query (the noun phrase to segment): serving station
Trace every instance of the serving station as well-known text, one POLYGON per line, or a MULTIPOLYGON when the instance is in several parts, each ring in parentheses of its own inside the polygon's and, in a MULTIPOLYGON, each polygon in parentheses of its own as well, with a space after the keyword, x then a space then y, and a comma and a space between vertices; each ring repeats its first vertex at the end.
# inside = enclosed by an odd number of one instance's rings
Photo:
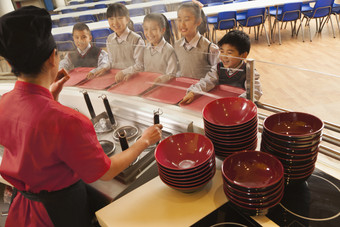
MULTIPOLYGON (((96 215, 101 226, 296 226, 337 226, 340 222, 340 161, 318 152, 317 161, 309 164, 313 166, 311 174, 305 181, 299 184, 286 184, 283 196, 281 185, 277 191, 283 197, 278 204, 268 209, 263 213, 248 214, 241 209, 228 199, 226 189, 227 185, 226 180, 223 176, 223 159, 231 154, 221 148, 217 153, 221 156, 213 159, 211 155, 204 163, 207 168, 209 181, 200 182, 200 187, 194 187, 195 190, 180 190, 172 185, 171 181, 176 183, 187 180, 192 180, 195 176, 190 169, 183 173, 190 178, 186 179, 170 174, 170 178, 166 175, 173 171, 171 165, 165 165, 162 172, 159 160, 155 160, 154 153, 157 146, 152 146, 143 152, 139 158, 118 177, 108 182, 98 180, 90 185, 112 202, 97 212, 96 215)), ((145 128, 159 121, 163 126, 163 137, 161 143, 176 135, 187 132, 200 134, 204 134, 210 130, 210 138, 216 146, 219 141, 220 123, 210 124, 210 118, 202 116, 203 103, 221 97, 225 88, 219 88, 215 96, 210 96, 196 108, 184 108, 178 105, 175 99, 181 96, 185 90, 192 82, 175 80, 168 82, 177 86, 163 86, 168 94, 169 100, 166 96, 157 96, 163 99, 154 100, 153 93, 162 93, 161 86, 156 87, 151 83, 157 75, 148 75, 149 80, 139 87, 115 83, 109 75, 93 80, 87 80, 84 76, 89 69, 83 69, 74 72, 76 76, 72 78, 62 92, 59 98, 60 103, 75 109, 89 117, 93 123, 100 141, 108 156, 122 152, 136 140, 145 128), (173 88, 182 84, 187 84, 181 89, 177 89, 179 93, 168 93, 173 88), (122 142, 121 137, 126 138, 122 142)), ((255 150, 260 150, 263 123, 253 113, 244 121, 249 121, 238 129, 245 127, 255 144, 251 142, 247 146, 255 150), (261 130, 257 131, 256 126, 261 130)), ((231 136, 230 146, 235 146, 241 138, 228 133, 235 130, 234 125, 230 127, 222 127, 226 137, 231 136)), ((14 83, 1 83, 0 88, 0 96, 14 87, 14 83)), ((239 95, 241 91, 234 91, 234 97, 239 95)), ((271 150, 266 150, 270 157, 271 150)), ((131 83, 138 80, 132 78, 131 83)), ((273 140, 267 139, 267 143, 273 140)))

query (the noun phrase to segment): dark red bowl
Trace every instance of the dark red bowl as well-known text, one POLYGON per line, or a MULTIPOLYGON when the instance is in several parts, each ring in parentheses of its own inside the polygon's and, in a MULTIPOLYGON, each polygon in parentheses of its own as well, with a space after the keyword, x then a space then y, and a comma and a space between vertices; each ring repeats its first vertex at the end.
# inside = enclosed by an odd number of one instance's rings
POLYGON ((223 186, 225 191, 226 190, 227 190, 229 194, 241 202, 246 203, 243 205, 245 205, 249 203, 256 205, 254 204, 264 204, 271 201, 276 198, 279 197, 284 189, 284 182, 280 183, 280 187, 277 190, 272 192, 272 193, 265 196, 257 197, 240 196, 241 195, 236 194, 225 185, 223 186))
POLYGON ((220 151, 233 152, 238 151, 245 150, 250 147, 252 147, 255 145, 257 145, 257 137, 252 137, 254 138, 250 138, 249 141, 248 141, 241 143, 229 144, 219 143, 215 141, 213 141, 213 143, 216 151, 217 148, 220 151))
POLYGON ((255 141, 255 143, 251 145, 247 146, 242 149, 243 148, 236 150, 231 150, 219 149, 215 147, 215 151, 216 157, 221 158, 223 159, 221 160, 223 160, 230 155, 241 151, 250 150, 255 150, 257 147, 257 141, 255 141))
POLYGON ((249 128, 253 127, 258 124, 258 120, 257 116, 255 117, 246 123, 238 125, 230 126, 220 126, 209 123, 207 120, 203 119, 204 121, 204 126, 212 130, 217 131, 234 133, 241 132, 249 128))
POLYGON ((265 149, 266 150, 270 153, 276 156, 287 159, 299 160, 300 159, 312 158, 318 151, 318 149, 310 153, 303 154, 287 153, 274 148, 268 144, 263 140, 262 139, 261 146, 261 150, 265 149))
POLYGON ((258 198, 266 196, 268 196, 271 194, 275 193, 278 189, 284 185, 284 179, 283 179, 275 185, 274 186, 274 187, 266 191, 256 192, 252 192, 252 190, 247 191, 243 191, 236 188, 231 185, 223 178, 224 186, 228 188, 228 190, 232 192, 234 194, 240 196, 254 198, 258 198))
POLYGON ((278 196, 270 201, 268 201, 264 203, 247 203, 243 202, 237 198, 233 197, 229 192, 228 190, 224 190, 224 191, 229 200, 235 204, 235 205, 240 206, 243 208, 250 209, 268 209, 276 205, 282 200, 284 192, 284 188, 283 186, 281 190, 278 194, 278 196))
POLYGON ((155 158, 157 162, 162 166, 168 169, 177 170, 188 170, 196 167, 208 161, 214 154, 214 148, 212 143, 206 136, 196 133, 183 133, 170 136, 159 143, 155 150, 155 158))
POLYGON ((169 183, 175 185, 181 186, 181 187, 190 185, 189 186, 201 183, 201 182, 205 182, 205 180, 206 180, 212 176, 215 172, 215 168, 212 169, 211 169, 204 175, 203 175, 199 178, 188 180, 190 179, 180 179, 182 180, 170 178, 165 175, 161 172, 159 172, 159 175, 169 183))
POLYGON ((232 183, 236 187, 241 190, 248 189, 255 189, 264 190, 269 187, 275 185, 282 180, 283 176, 283 167, 281 163, 278 159, 271 155, 264 152, 256 151, 242 151, 231 155, 226 158, 223 162, 221 169, 223 175, 227 181, 232 183))
POLYGON ((279 139, 270 135, 264 130, 262 134, 263 137, 269 140, 273 143, 278 145, 290 148, 303 148, 310 147, 316 145, 321 142, 322 139, 321 136, 314 137, 314 138, 310 140, 306 140, 300 141, 279 139))
POLYGON ((207 175, 215 169, 216 169, 216 167, 215 163, 211 163, 211 165, 205 169, 201 169, 203 170, 197 173, 194 173, 190 175, 178 175, 170 174, 167 172, 159 168, 158 170, 160 174, 163 174, 167 179, 172 180, 178 182, 183 182, 194 181, 198 180, 207 175))
POLYGON ((310 153, 318 149, 320 142, 315 144, 311 146, 299 147, 289 147, 289 145, 285 146, 284 146, 277 144, 274 142, 269 138, 262 134, 262 141, 264 141, 271 146, 276 149, 287 152, 302 154, 310 153))
POLYGON ((256 105, 252 102, 244 98, 236 97, 227 97, 225 98, 217 99, 209 103, 204 107, 202 115, 205 120, 214 125, 221 126, 235 126, 246 123, 253 119, 257 117, 257 109, 256 105))
POLYGON ((264 129, 270 133, 283 139, 292 138, 295 140, 313 139, 313 138, 321 135, 321 132, 325 124, 317 117, 310 114, 298 112, 283 112, 281 113, 274 114, 268 117, 264 120, 263 125, 264 129))
POLYGON ((212 159, 205 163, 199 166, 189 170, 185 171, 181 171, 168 169, 162 166, 157 163, 159 169, 163 172, 170 176, 183 177, 187 177, 196 176, 200 174, 205 171, 206 171, 207 168, 210 168, 215 165, 215 157, 212 157, 212 159))
POLYGON ((205 133, 210 134, 208 135, 212 136, 217 139, 222 140, 229 140, 233 141, 238 140, 243 140, 255 134, 257 134, 258 130, 257 126, 253 128, 250 128, 241 133, 233 134, 235 133, 217 133, 210 130, 206 128, 205 129, 205 133))

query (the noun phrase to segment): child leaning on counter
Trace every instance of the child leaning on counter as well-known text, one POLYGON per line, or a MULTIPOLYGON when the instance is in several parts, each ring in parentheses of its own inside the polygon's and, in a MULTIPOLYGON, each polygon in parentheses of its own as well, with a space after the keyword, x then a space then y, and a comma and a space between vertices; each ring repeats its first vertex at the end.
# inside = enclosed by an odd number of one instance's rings
POLYGON ((109 56, 109 64, 106 69, 101 70, 98 75, 101 75, 111 68, 120 69, 123 69, 115 75, 116 82, 120 82, 127 79, 135 73, 143 70, 143 53, 145 45, 143 40, 141 36, 136 33, 128 28, 128 25, 130 22, 129 12, 125 5, 121 3, 115 3, 110 5, 107 9, 107 17, 110 28, 115 32, 108 36, 106 43, 107 49, 109 56))
MULTIPOLYGON (((246 79, 246 73, 249 69, 244 59, 248 56, 250 49, 250 40, 248 35, 242 31, 237 30, 233 30, 224 36, 218 43, 220 50, 220 58, 221 62, 214 66, 210 72, 203 78, 197 83, 188 88, 187 93, 184 97, 180 103, 184 104, 188 104, 192 102, 195 96, 200 93, 209 91, 219 84, 226 84, 237 87, 245 89, 245 90, 249 88, 249 84, 246 79)), ((262 94, 261 84, 259 78, 260 76, 255 69, 255 87, 254 96, 255 100, 259 100, 262 94)), ((246 98, 246 92, 245 92, 239 96, 246 98)))
POLYGON ((212 66, 218 63, 218 55, 219 53, 217 45, 211 42, 200 34, 198 30, 199 25, 202 23, 201 10, 198 4, 191 2, 187 2, 180 5, 177 12, 178 17, 177 20, 177 25, 182 37, 180 40, 176 41, 174 47, 177 57, 179 61, 179 65, 180 69, 179 76, 188 77, 192 78, 199 79, 203 78, 210 70, 212 66))
POLYGON ((97 72, 106 67, 108 63, 108 56, 107 52, 97 47, 91 45, 92 36, 89 27, 84 23, 78 23, 74 25, 72 33, 74 42, 77 48, 77 50, 67 54, 64 59, 60 61, 59 70, 63 68, 68 71, 74 68, 79 67, 97 67, 89 72, 87 76, 88 78, 92 78, 97 72))
POLYGON ((145 49, 144 54, 144 71, 149 72, 154 72, 162 74, 162 75, 155 79, 155 83, 165 83, 173 77, 175 77, 178 70, 177 58, 173 47, 169 44, 171 36, 169 22, 163 14, 156 13, 152 13, 144 16, 143 27, 144 33, 146 38, 148 42, 145 49))

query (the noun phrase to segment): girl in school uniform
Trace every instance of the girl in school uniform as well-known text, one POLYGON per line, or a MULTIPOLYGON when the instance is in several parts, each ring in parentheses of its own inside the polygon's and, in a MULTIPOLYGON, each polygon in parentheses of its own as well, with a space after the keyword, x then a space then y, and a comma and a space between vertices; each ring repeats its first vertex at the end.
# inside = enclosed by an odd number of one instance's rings
POLYGON ((180 76, 188 77, 192 78, 199 79, 203 78, 210 70, 212 66, 218 63, 219 59, 219 48, 214 44, 204 37, 198 32, 198 26, 202 23, 201 15, 201 11, 200 7, 196 3, 190 2, 181 4, 177 12, 178 15, 177 22, 178 29, 183 37, 175 43, 174 47, 179 63, 180 70, 179 75, 180 76))
POLYGON ((142 37, 128 28, 128 25, 130 22, 129 12, 125 5, 120 3, 114 3, 109 6, 107 10, 107 16, 110 28, 115 32, 108 36, 106 44, 109 57, 109 65, 103 70, 97 73, 97 77, 105 72, 110 68, 121 69, 115 76, 116 82, 120 82, 128 79, 132 75, 137 72, 143 71, 143 53, 145 45, 142 37))
POLYGON ((164 15, 157 13, 152 13, 144 16, 143 27, 144 33, 148 43, 147 44, 144 53, 144 71, 149 72, 155 72, 163 75, 159 77, 155 80, 155 83, 165 83, 173 77, 175 77, 178 70, 177 58, 173 47, 169 44, 171 35, 169 23, 164 15))

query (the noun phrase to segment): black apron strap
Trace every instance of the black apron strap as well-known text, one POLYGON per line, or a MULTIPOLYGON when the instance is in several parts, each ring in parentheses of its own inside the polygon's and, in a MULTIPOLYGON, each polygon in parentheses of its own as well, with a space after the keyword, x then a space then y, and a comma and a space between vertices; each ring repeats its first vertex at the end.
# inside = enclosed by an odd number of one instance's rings
POLYGON ((33 193, 22 191, 19 192, 26 198, 30 200, 41 202, 44 206, 48 213, 51 220, 56 227, 88 227, 93 226, 91 223, 92 219, 94 216, 94 211, 91 212, 90 206, 88 198, 87 187, 85 183, 81 180, 76 183, 68 187, 61 190, 51 192, 43 191, 39 193, 33 193))

